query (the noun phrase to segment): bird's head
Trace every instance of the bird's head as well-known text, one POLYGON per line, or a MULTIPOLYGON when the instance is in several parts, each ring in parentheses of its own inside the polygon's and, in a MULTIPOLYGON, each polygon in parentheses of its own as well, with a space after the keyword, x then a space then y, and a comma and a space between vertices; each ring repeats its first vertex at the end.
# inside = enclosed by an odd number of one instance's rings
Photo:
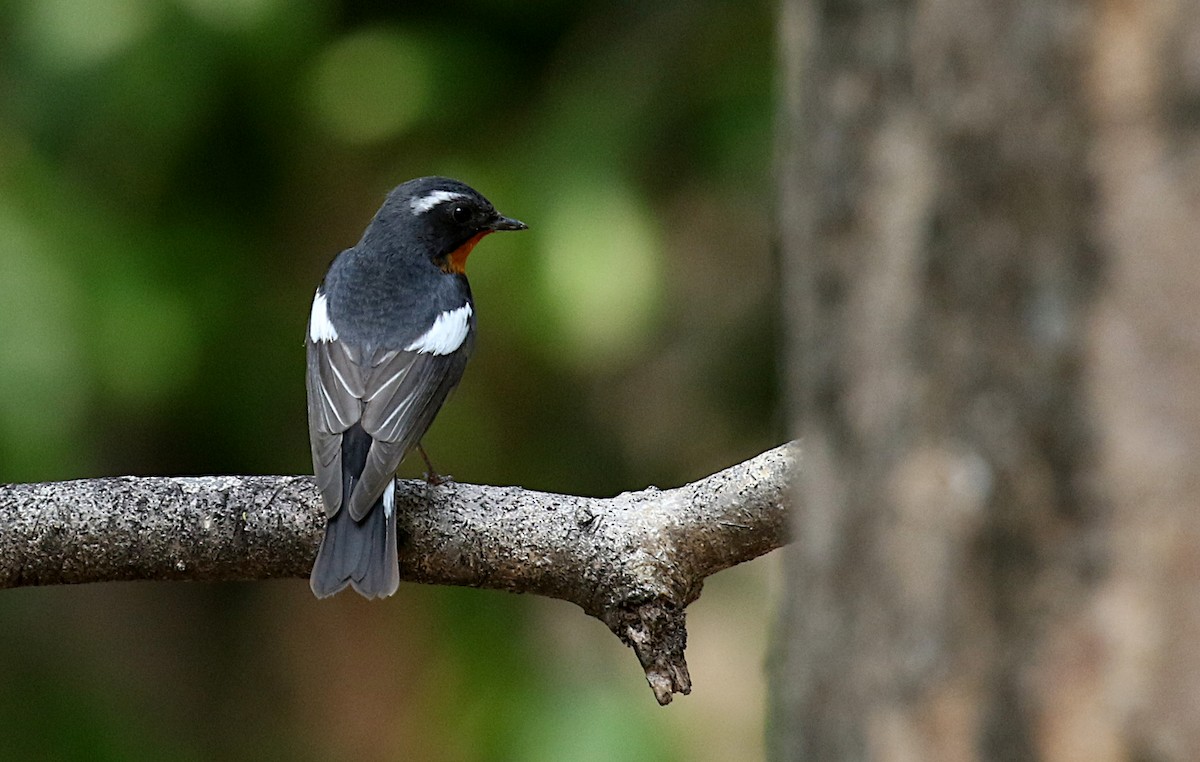
POLYGON ((404 248, 432 258, 433 263, 446 272, 464 274, 467 257, 477 242, 492 232, 528 229, 523 222, 501 215, 485 197, 469 186, 459 181, 443 177, 423 177, 405 182, 391 192, 365 232, 362 244, 395 247, 397 243, 406 244, 404 248))

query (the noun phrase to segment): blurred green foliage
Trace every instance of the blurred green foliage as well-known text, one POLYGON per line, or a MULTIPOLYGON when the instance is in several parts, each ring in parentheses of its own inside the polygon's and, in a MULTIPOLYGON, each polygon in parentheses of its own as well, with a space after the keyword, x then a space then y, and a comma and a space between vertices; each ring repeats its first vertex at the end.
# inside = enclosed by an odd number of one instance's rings
MULTIPOLYGON (((256 0, 8 0, 0 11, 0 481, 32 481, 124 473, 307 472, 301 341, 311 295, 331 257, 354 241, 389 187, 413 176, 442 173, 463 179, 532 228, 526 235, 488 239, 470 259, 481 333, 467 377, 425 441, 437 464, 461 479, 592 494, 685 482, 781 442, 775 379, 775 273, 770 251, 773 32, 768 3, 712 0, 661 3, 469 0, 429 4, 256 0)), ((596 623, 554 603, 465 590, 403 590, 395 603, 311 602, 300 581, 246 586, 115 585, 75 590, 13 590, 0 597, 0 758, 231 758, 255 756, 464 759, 699 759, 728 751, 708 736, 738 737, 760 720, 752 709, 705 720, 698 695, 658 711, 630 655, 596 623), (545 631, 590 626, 570 644, 547 644, 545 631), (578 654, 579 647, 605 649, 600 661, 578 654), (566 677, 579 660, 595 669, 566 677), (355 673, 383 684, 364 688, 355 673)), ((698 606, 762 594, 762 575, 743 574, 727 593, 709 592, 698 606)), ((698 692, 739 694, 696 673, 698 692)))

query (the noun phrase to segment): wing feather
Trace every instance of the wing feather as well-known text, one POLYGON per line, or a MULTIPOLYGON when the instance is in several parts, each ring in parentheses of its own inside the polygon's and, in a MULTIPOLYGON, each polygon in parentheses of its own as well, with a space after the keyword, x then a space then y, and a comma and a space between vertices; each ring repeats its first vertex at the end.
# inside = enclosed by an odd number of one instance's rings
POLYGON ((342 502, 343 487, 341 447, 343 433, 361 419, 361 372, 351 353, 338 341, 308 341, 306 345, 307 363, 307 383, 310 442, 316 478, 328 516, 335 515, 342 502))
POLYGON ((465 355, 439 355, 406 351, 391 351, 377 364, 373 363, 366 386, 365 403, 360 425, 375 440, 368 454, 362 476, 348 502, 352 516, 358 518, 367 512, 380 495, 407 452, 417 445, 451 390, 457 383, 465 366, 465 355))
POLYGON ((470 346, 448 355, 395 350, 368 352, 340 340, 308 342, 308 392, 311 442, 316 478, 329 516, 334 515, 345 504, 354 520, 361 520, 381 496, 407 452, 419 442, 451 390, 459 383, 470 346), (350 494, 346 496, 342 470, 342 435, 357 423, 372 439, 361 474, 351 481, 350 494))

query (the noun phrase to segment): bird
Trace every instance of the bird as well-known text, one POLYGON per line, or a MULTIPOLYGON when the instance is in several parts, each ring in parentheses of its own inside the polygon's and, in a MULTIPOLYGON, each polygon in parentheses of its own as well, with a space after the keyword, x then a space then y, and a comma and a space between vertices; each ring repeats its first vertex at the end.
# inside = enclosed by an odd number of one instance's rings
POLYGON ((459 383, 475 342, 476 312, 465 270, 467 257, 482 238, 494 232, 527 230, 526 223, 501 215, 482 194, 462 182, 444 177, 424 177, 406 181, 389 192, 357 244, 336 255, 314 296, 305 340, 307 405, 313 466, 326 517, 324 536, 310 575, 310 588, 318 599, 334 595, 349 586, 366 599, 390 597, 399 586, 394 474, 407 453, 416 448, 449 395, 459 383))

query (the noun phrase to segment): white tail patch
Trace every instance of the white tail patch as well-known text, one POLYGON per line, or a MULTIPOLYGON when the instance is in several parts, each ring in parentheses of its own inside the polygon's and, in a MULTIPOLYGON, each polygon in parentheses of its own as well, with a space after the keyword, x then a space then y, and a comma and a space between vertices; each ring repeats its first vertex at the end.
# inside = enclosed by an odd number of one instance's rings
POLYGON ((463 343, 469 331, 469 320, 472 313, 472 306, 468 303, 456 309, 444 311, 437 316, 432 326, 423 334, 405 348, 406 351, 439 355, 447 355, 457 350, 463 343))
POLYGON ((331 321, 328 314, 327 297, 318 288, 312 306, 309 327, 309 337, 312 342, 333 341, 338 338, 338 333, 331 321))
POLYGON ((395 480, 393 477, 388 483, 383 494, 383 505, 385 516, 389 518, 393 515, 394 511, 395 497, 395 480))
POLYGON ((465 194, 457 192, 442 190, 435 190, 423 196, 411 199, 410 204, 414 215, 424 214, 439 204, 456 199, 466 198, 465 194))

